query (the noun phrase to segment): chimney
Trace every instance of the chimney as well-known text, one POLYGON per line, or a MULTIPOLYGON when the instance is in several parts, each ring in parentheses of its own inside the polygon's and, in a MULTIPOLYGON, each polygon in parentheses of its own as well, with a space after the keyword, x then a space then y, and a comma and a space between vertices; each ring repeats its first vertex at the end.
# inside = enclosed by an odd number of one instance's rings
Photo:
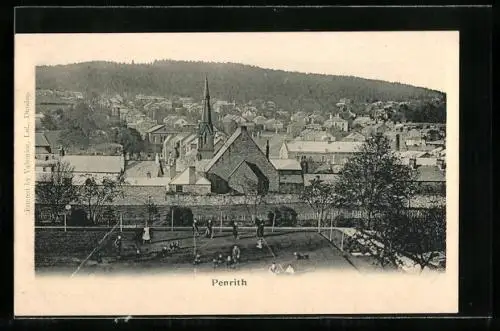
POLYGON ((417 158, 410 158, 409 160, 409 164, 412 169, 416 169, 417 168, 416 159, 417 158))
POLYGON ((444 159, 442 158, 438 158, 437 161, 437 165, 440 170, 445 170, 446 168, 446 164, 444 159))
POLYGON ((195 166, 189 166, 189 174, 188 172, 189 178, 189 184, 192 185, 196 183, 196 170, 195 166))
POLYGON ((266 157, 269 161, 269 151, 270 149, 269 144, 269 140, 267 140, 266 145, 266 157))
POLYGON ((246 133, 247 129, 247 126, 246 125, 242 125, 240 126, 241 130, 241 131, 245 131, 246 133))
POLYGON ((400 146, 400 134, 396 134, 395 141, 396 147, 396 151, 400 151, 401 147, 400 146))

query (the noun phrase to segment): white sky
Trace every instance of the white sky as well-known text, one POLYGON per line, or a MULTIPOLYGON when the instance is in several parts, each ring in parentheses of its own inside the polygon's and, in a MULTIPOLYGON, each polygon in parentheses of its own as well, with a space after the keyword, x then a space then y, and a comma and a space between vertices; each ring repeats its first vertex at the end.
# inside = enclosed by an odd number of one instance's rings
POLYGON ((233 62, 254 65, 265 68, 325 74, 346 75, 404 83, 446 91, 447 79, 450 75, 449 59, 458 57, 459 32, 296 32, 274 33, 177 33, 133 34, 55 34, 21 35, 21 39, 36 47, 34 54, 36 64, 41 65, 63 64, 97 60, 124 62, 147 62, 157 59, 165 59, 222 62, 233 62))

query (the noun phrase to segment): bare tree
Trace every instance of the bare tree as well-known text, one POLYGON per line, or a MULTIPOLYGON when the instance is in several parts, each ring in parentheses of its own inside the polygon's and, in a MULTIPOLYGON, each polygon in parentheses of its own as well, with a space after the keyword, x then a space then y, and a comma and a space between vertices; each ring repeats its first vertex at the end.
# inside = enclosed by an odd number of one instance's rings
POLYGON ((318 177, 311 181, 310 185, 306 186, 303 190, 300 195, 300 199, 308 204, 314 211, 316 215, 318 223, 318 232, 322 231, 321 230, 321 225, 327 216, 329 211, 334 205, 336 201, 335 198, 333 188, 332 186, 325 183, 318 177))
POLYGON ((124 177, 120 176, 116 179, 104 178, 101 183, 98 183, 94 177, 89 176, 81 187, 80 190, 80 201, 85 208, 89 219, 95 221, 101 216, 103 205, 113 202, 116 197, 123 196, 122 185, 124 177))
POLYGON ((245 199, 245 205, 248 214, 252 217, 256 217, 259 206, 265 203, 265 197, 267 193, 265 189, 262 184, 258 181, 253 180, 246 175, 244 181, 244 186, 243 191, 245 199))
POLYGON ((58 162, 53 165, 52 172, 42 175, 39 182, 35 186, 36 201, 43 205, 48 205, 50 216, 52 220, 56 219, 59 213, 63 211, 65 206, 76 199, 78 192, 77 188, 72 181, 74 168, 70 166, 68 162, 58 162))

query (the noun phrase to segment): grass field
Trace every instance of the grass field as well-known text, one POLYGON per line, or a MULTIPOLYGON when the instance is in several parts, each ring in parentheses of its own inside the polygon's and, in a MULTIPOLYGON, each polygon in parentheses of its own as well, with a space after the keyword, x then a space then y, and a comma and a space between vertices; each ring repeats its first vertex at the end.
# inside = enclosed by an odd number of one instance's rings
MULTIPOLYGON (((117 259, 117 251, 113 243, 119 232, 112 232, 99 249, 103 262, 97 263, 95 254, 89 258, 79 271, 79 275, 98 274, 132 273, 145 273, 150 274, 168 272, 185 273, 194 271, 193 260, 195 252, 201 255, 201 263, 196 268, 196 272, 213 272, 212 259, 220 253, 225 257, 230 254, 231 249, 236 243, 241 249, 241 261, 233 272, 255 270, 266 270, 274 260, 282 269, 291 263, 297 273, 305 273, 320 269, 334 269, 355 270, 352 264, 344 257, 342 252, 331 245, 329 241, 315 231, 288 231, 279 229, 273 233, 267 230, 265 238, 267 244, 261 249, 256 247, 255 230, 241 230, 239 239, 234 239, 230 232, 215 232, 214 238, 196 237, 196 247, 191 231, 156 231, 152 233, 152 243, 143 245, 138 241, 133 231, 123 232, 122 259, 117 259), (180 240, 180 249, 163 258, 159 253, 163 246, 167 246, 173 240, 180 240), (308 260, 295 260, 294 251, 310 255, 308 260), (141 255, 136 258, 135 249, 140 248, 141 255)), ((37 274, 54 273, 72 274, 85 258, 91 253, 107 232, 102 230, 90 231, 77 231, 37 230, 35 238, 35 266, 37 274)))

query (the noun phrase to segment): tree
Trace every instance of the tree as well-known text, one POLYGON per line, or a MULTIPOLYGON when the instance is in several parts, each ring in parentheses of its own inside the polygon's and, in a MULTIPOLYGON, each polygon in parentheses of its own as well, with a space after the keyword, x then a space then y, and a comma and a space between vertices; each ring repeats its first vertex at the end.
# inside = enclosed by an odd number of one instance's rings
POLYGON ((430 265, 434 258, 438 257, 439 252, 445 252, 446 230, 446 214, 444 205, 441 205, 422 210, 419 215, 409 213, 405 215, 398 214, 399 220, 397 229, 394 240, 397 244, 397 249, 401 254, 410 258, 419 265, 421 271, 430 265))
POLYGON ((381 214, 385 214, 393 210, 403 210, 414 193, 415 189, 414 179, 416 174, 409 166, 403 165, 398 157, 391 151, 389 139, 381 134, 375 134, 364 143, 356 155, 348 159, 335 186, 335 193, 339 206, 361 210, 366 218, 366 225, 369 229, 375 217, 381 214))
POLYGON ((116 179, 104 178, 100 184, 94 177, 89 176, 81 187, 80 190, 80 202, 84 207, 89 219, 95 223, 101 215, 104 203, 112 203, 117 196, 123 196, 122 186, 123 180, 122 176, 116 179))
POLYGON ((56 221, 58 214, 62 212, 65 206, 76 199, 78 191, 76 187, 72 182, 74 168, 70 166, 70 164, 66 162, 57 162, 53 167, 53 171, 42 176, 41 180, 35 186, 35 194, 38 203, 48 206, 51 219, 56 221))
POLYGON ((362 146, 357 154, 348 160, 343 169, 339 179, 335 186, 337 202, 339 206, 362 211, 361 221, 356 223, 357 232, 350 242, 356 246, 362 245, 375 260, 375 262, 383 267, 389 265, 396 266, 401 265, 401 243, 400 239, 406 229, 403 221, 408 203, 415 191, 414 178, 415 174, 409 166, 403 165, 395 154, 391 152, 389 140, 381 134, 376 134, 368 139, 362 146))
POLYGON ((247 176, 245 176, 244 181, 243 193, 245 197, 244 203, 247 210, 251 217, 256 217, 258 208, 261 204, 265 203, 265 197, 267 193, 268 184, 264 183, 261 179, 257 179, 257 181, 253 180, 247 176))
POLYGON ((310 184, 304 188, 300 195, 300 199, 308 204, 314 211, 316 215, 318 222, 318 232, 322 231, 321 230, 321 225, 327 216, 327 211, 331 209, 334 205, 336 201, 334 195, 333 186, 325 183, 318 177, 312 180, 310 184))
POLYGON ((148 215, 148 217, 146 221, 146 227, 152 223, 153 219, 158 213, 158 207, 149 196, 148 199, 145 204, 148 215))
POLYGON ((142 138, 140 133, 136 130, 132 128, 124 127, 119 127, 116 133, 115 142, 122 145, 125 153, 137 154, 144 151, 144 141, 142 138))

